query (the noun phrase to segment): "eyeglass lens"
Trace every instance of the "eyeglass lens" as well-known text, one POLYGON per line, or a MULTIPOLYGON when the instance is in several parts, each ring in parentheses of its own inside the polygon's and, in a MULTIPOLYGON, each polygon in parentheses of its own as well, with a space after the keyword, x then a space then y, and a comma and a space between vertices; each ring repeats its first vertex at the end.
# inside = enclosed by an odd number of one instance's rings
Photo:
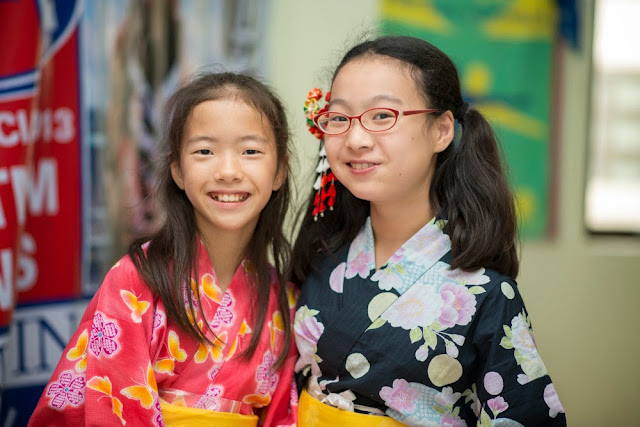
MULTIPOLYGON (((363 127, 371 131, 382 131, 390 129, 395 123, 397 119, 396 113, 388 109, 378 108, 367 111, 360 116, 360 121, 363 127)), ((317 122, 321 130, 328 134, 340 134, 345 132, 350 128, 351 122, 349 116, 340 113, 332 112, 326 112, 320 116, 317 122)))

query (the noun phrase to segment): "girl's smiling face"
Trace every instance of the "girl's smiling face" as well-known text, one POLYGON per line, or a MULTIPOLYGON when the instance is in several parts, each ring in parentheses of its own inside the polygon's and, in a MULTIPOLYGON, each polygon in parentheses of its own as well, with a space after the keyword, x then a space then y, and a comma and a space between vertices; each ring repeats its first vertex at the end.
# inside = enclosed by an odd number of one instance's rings
POLYGON ((198 230, 205 235, 227 232, 238 233, 238 237, 250 237, 253 233, 261 212, 269 200, 273 191, 278 190, 283 183, 285 172, 279 171, 275 138, 271 126, 260 112, 242 100, 233 97, 202 102, 193 109, 186 124, 179 161, 174 161, 171 166, 173 180, 186 194, 193 206, 198 230))
MULTIPOLYGON (((423 205, 429 202, 429 188, 435 168, 436 155, 447 147, 453 137, 453 119, 449 120, 447 113, 440 116, 427 114, 400 117, 393 128, 382 132, 370 132, 364 129, 358 120, 354 120, 349 131, 342 135, 324 135, 327 158, 336 177, 358 198, 370 201, 373 205, 379 203, 395 203, 408 208, 416 204, 423 205)), ((333 81, 329 110, 354 116, 372 108, 389 108, 403 111, 429 108, 408 67, 398 60, 382 56, 370 55, 353 60, 342 67, 333 81)))

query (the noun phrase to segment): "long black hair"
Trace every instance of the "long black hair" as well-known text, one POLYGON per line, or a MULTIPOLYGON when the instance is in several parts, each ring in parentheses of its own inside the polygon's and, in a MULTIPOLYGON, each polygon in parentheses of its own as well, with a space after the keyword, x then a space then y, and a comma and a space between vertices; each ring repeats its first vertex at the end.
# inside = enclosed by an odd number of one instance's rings
POLYGON ((284 267, 288 265, 291 248, 283 233, 283 224, 290 197, 289 168, 288 164, 290 135, 284 107, 281 102, 264 84, 249 76, 228 72, 199 74, 175 92, 166 105, 161 153, 163 157, 159 171, 159 178, 156 190, 165 218, 158 231, 148 237, 133 242, 128 251, 136 267, 151 290, 160 297, 167 311, 167 316, 185 332, 202 342, 212 343, 203 330, 191 321, 195 316, 194 299, 199 301, 198 287, 184 286, 196 271, 197 232, 194 209, 184 191, 177 186, 171 175, 171 164, 179 161, 186 125, 193 109, 202 102, 228 98, 239 99, 254 107, 272 127, 277 147, 277 158, 279 171, 286 173, 282 186, 274 193, 261 213, 246 255, 251 262, 254 288, 252 294, 244 296, 253 300, 253 333, 249 344, 243 355, 248 358, 253 355, 259 343, 263 324, 266 317, 272 279, 270 257, 273 261, 279 281, 278 307, 284 320, 285 344, 275 363, 276 368, 281 366, 289 349, 291 334, 291 322, 285 283, 284 267), (148 246, 145 250, 142 245, 148 240, 148 246))
MULTIPOLYGON (((517 223, 513 196, 503 168, 502 150, 490 125, 481 113, 463 101, 457 69, 451 59, 435 46, 421 39, 405 36, 386 36, 358 44, 347 52, 333 74, 332 82, 345 64, 358 58, 381 56, 393 58, 405 65, 421 91, 427 106, 438 110, 440 115, 449 109, 462 126, 461 138, 437 155, 436 167, 430 190, 430 205, 435 212, 445 210, 452 244, 451 269, 458 268, 469 271, 483 267, 492 269, 515 278, 519 269, 517 250, 517 223)), ((337 195, 333 211, 325 211, 325 217, 314 221, 312 215, 315 190, 311 191, 294 248, 292 274, 295 282, 301 284, 309 273, 316 257, 330 255, 353 240, 362 227, 369 213, 369 203, 356 198, 339 182, 336 186, 337 195)))

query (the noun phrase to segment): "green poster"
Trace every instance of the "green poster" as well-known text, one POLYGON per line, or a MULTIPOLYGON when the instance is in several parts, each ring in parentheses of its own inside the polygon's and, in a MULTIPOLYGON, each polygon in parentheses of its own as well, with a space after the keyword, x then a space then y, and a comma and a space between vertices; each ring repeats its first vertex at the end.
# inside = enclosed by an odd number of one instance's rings
POLYGON ((437 46, 453 59, 459 70, 465 99, 482 112, 492 124, 504 150, 508 163, 510 180, 515 192, 521 237, 528 238, 545 236, 549 227, 550 161, 550 131, 549 126, 550 108, 552 43, 556 26, 556 6, 553 0, 382 0, 381 26, 384 33, 410 35, 424 39, 437 46))

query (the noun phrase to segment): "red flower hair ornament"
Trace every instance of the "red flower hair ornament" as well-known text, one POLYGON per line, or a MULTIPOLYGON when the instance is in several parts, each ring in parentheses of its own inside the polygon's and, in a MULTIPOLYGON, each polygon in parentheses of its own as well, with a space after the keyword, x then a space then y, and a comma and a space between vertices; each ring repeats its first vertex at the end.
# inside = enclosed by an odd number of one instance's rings
MULTIPOLYGON (((312 214, 317 222, 318 216, 323 217, 326 209, 333 210, 336 194, 335 184, 336 178, 332 171, 330 171, 330 166, 326 157, 326 153, 323 140, 324 132, 318 128, 313 119, 317 115, 327 111, 327 104, 321 107, 319 102, 323 96, 322 90, 318 88, 313 88, 308 94, 304 106, 304 111, 306 119, 306 123, 311 133, 320 140, 319 162, 316 171, 318 175, 313 187, 317 191, 314 200, 314 208, 312 214)), ((328 104, 331 95, 328 91, 325 96, 325 100, 328 104)))

